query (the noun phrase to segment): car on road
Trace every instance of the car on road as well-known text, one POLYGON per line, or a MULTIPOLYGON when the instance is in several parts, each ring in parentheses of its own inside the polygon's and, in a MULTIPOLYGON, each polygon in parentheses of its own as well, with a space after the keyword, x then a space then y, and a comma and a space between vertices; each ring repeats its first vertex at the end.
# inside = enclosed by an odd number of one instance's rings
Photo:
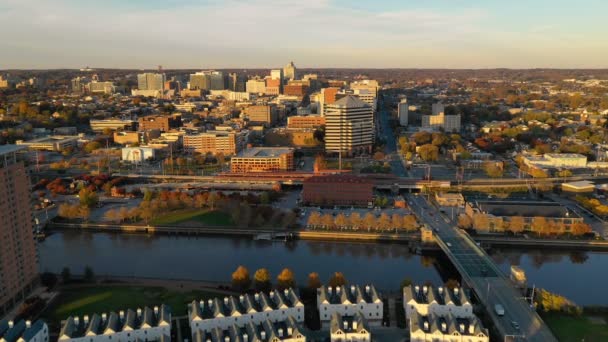
POLYGON ((504 316, 505 312, 504 307, 500 304, 495 304, 494 308, 497 315, 500 316, 504 316))
POLYGON ((521 329, 520 328, 519 324, 517 324, 519 323, 515 321, 511 321, 511 325, 517 330, 521 329))
POLYGON ((453 245, 449 242, 447 242, 446 245, 451 248, 452 246, 453 245))

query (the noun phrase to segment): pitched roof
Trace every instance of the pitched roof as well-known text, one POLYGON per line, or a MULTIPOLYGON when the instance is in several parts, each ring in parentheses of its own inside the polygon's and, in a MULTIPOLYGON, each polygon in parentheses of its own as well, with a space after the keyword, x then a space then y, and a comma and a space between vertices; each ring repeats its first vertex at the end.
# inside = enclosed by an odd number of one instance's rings
POLYGON ((331 106, 344 107, 351 108, 364 107, 368 107, 369 105, 361 100, 356 96, 348 95, 344 97, 331 104, 331 106))

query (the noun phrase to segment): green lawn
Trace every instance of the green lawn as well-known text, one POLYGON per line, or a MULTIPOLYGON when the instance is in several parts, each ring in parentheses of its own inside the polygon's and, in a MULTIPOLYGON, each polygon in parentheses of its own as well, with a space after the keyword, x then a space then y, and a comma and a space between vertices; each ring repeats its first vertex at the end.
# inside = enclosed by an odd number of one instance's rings
POLYGON ((43 313, 43 318, 55 323, 74 315, 82 316, 113 311, 117 312, 121 310, 142 308, 146 306, 151 307, 162 304, 170 305, 174 316, 185 315, 187 311, 187 304, 195 299, 205 299, 224 296, 208 291, 194 291, 184 292, 170 291, 160 287, 116 286, 98 286, 94 287, 62 291, 56 299, 53 306, 43 313))
POLYGON ((598 341, 608 341, 608 325, 594 324, 590 321, 584 315, 579 317, 560 314, 543 314, 543 319, 550 328, 556 337, 560 342, 583 341, 587 342, 598 341))
POLYGON ((198 222, 205 225, 218 226, 229 226, 233 224, 231 218, 228 214, 215 210, 216 211, 200 210, 180 210, 163 215, 150 221, 151 224, 156 225, 173 225, 191 221, 198 222))

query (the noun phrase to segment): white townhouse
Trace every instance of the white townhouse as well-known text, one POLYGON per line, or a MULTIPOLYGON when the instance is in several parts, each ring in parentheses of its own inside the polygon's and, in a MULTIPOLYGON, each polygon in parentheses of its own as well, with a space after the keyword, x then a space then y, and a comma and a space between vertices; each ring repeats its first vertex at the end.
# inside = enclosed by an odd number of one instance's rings
POLYGON ((171 337, 171 310, 166 304, 152 308, 146 307, 143 310, 139 308, 135 311, 131 310, 110 313, 94 314, 89 318, 86 314, 81 320, 79 316, 69 318, 63 322, 58 341, 75 342, 135 342, 144 341, 148 342, 155 341, 170 342, 171 337))
POLYGON ((38 320, 33 323, 27 319, 27 321, 21 320, 15 323, 13 320, 0 320, 0 342, 49 342, 49 330, 47 325, 42 320, 38 320))
POLYGON ((210 331, 216 328, 223 330, 229 329, 233 324, 240 328, 250 323, 257 325, 261 324, 267 321, 274 323, 284 321, 291 317, 298 323, 304 322, 304 306, 293 289, 286 289, 283 291, 272 291, 267 295, 261 292, 253 295, 242 295, 238 297, 226 297, 221 300, 217 298, 206 301, 194 301, 188 306, 188 310, 190 325, 193 337, 197 331, 210 331))
POLYGON ((410 342, 417 342, 438 341, 447 342, 490 342, 488 330, 484 328, 478 318, 474 316, 467 318, 459 318, 450 314, 446 315, 437 315, 433 314, 425 315, 414 313, 409 319, 410 342))
POLYGON ((417 313, 421 315, 437 314, 438 315, 451 315, 464 318, 469 317, 474 317, 473 308, 468 298, 460 288, 455 288, 452 290, 442 287, 411 285, 403 288, 403 305, 406 315, 406 320, 410 318, 412 314, 417 313))
POLYGON ((273 322, 267 319, 260 323, 256 323, 250 322, 241 327, 235 324, 233 324, 227 328, 216 327, 209 330, 197 330, 193 335, 193 342, 305 342, 309 339, 307 330, 291 316, 284 320, 273 322))
POLYGON ((371 342, 371 333, 369 325, 363 314, 359 312, 352 316, 346 316, 340 315, 337 311, 332 314, 330 325, 330 338, 331 342, 371 342))
POLYGON ((350 285, 352 286, 322 287, 317 290, 317 302, 319 310, 321 323, 329 323, 333 313, 336 312, 345 316, 353 316, 357 313, 361 313, 364 316, 371 326, 381 326, 383 317, 383 303, 373 285, 366 285, 363 290, 358 285, 350 285))

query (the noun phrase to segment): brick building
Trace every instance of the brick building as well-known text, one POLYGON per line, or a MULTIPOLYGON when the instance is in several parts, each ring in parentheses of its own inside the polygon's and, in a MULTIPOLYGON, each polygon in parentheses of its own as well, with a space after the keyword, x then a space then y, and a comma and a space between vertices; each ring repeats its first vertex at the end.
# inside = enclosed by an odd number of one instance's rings
POLYGON ((299 129, 316 128, 325 125, 325 118, 320 116, 311 115, 307 116, 292 116, 288 117, 287 128, 292 129, 299 129))
POLYGON ((175 114, 168 116, 150 116, 139 118, 139 130, 142 131, 157 129, 162 132, 166 132, 172 129, 181 127, 182 125, 181 114, 175 114))
POLYGON ((246 141, 246 134, 240 132, 218 131, 210 131, 195 135, 185 135, 183 138, 183 145, 185 150, 189 152, 198 152, 203 154, 210 153, 214 154, 221 153, 225 155, 232 155, 236 154, 242 150, 246 141))
POLYGON ((260 124, 271 125, 275 123, 278 117, 278 112, 275 106, 267 105, 253 105, 248 107, 244 109, 245 114, 249 120, 250 123, 260 124))
POLYGON ((287 95, 297 96, 302 97, 307 94, 309 88, 307 85, 301 84, 289 84, 284 86, 284 94, 287 95))
POLYGON ((350 205, 367 206, 369 202, 373 202, 373 189, 374 185, 371 180, 363 177, 348 175, 328 175, 324 176, 314 176, 305 180, 303 184, 303 202, 309 204, 344 205, 350 205))

